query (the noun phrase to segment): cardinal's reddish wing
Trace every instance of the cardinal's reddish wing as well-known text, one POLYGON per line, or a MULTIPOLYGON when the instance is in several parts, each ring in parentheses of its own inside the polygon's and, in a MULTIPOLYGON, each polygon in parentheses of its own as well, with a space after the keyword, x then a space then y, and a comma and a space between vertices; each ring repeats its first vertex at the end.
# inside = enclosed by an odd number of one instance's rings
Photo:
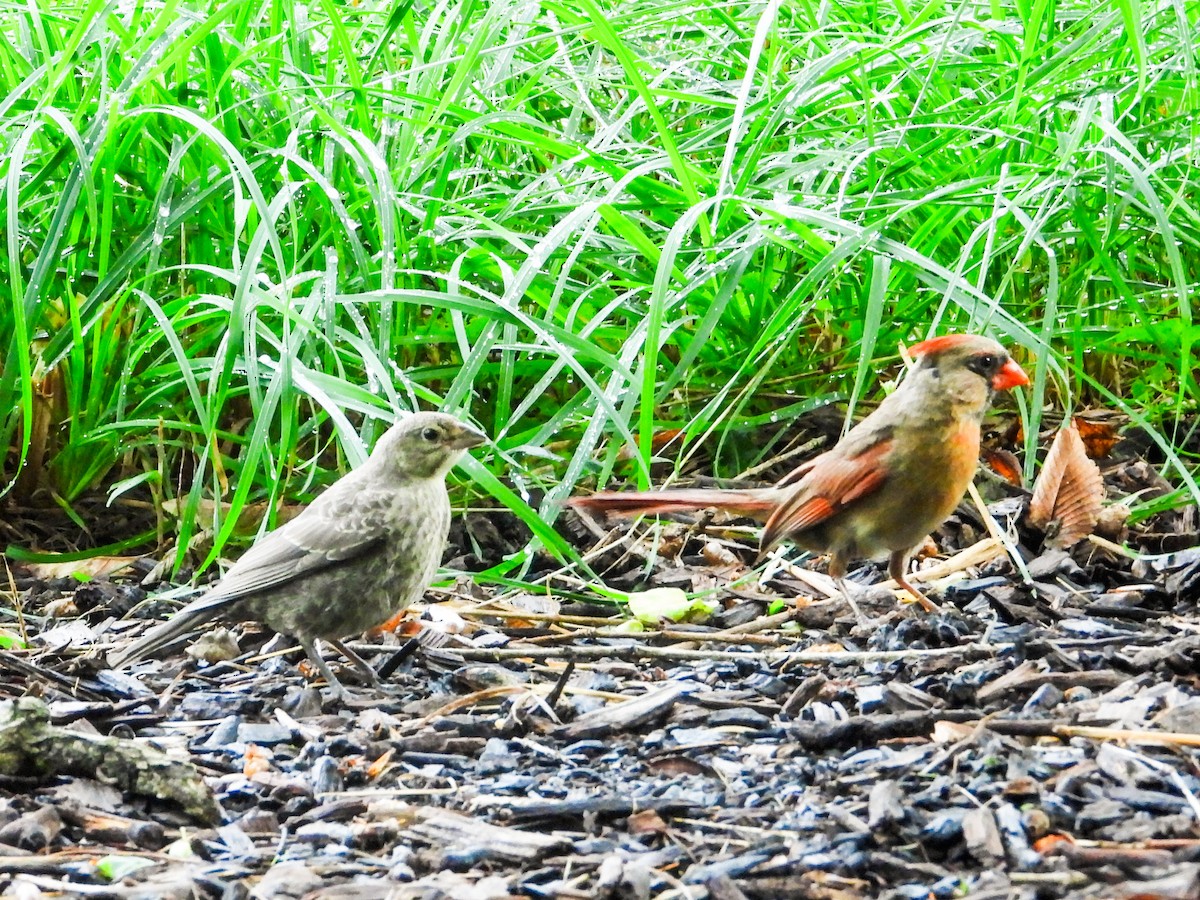
MULTIPOLYGON (((891 441, 885 439, 868 446, 854 457, 844 457, 832 451, 812 461, 788 497, 781 502, 767 521, 760 542, 764 551, 786 537, 798 534, 823 522, 854 503, 880 489, 888 479, 884 459, 891 447, 891 441)), ((793 482, 790 474, 783 483, 793 482)))

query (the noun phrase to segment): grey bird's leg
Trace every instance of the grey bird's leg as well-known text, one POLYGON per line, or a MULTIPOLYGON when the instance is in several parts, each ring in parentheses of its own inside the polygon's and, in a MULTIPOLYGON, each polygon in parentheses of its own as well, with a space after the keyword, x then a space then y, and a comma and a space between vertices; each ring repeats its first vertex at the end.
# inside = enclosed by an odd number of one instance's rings
POLYGON ((383 685, 374 669, 360 656, 340 640, 327 639, 329 643, 354 665, 364 676, 373 687, 382 689, 383 685))
POLYGON ((319 653, 313 639, 298 639, 308 657, 318 669, 326 681, 334 698, 344 700, 346 695, 345 688, 334 675, 319 653))

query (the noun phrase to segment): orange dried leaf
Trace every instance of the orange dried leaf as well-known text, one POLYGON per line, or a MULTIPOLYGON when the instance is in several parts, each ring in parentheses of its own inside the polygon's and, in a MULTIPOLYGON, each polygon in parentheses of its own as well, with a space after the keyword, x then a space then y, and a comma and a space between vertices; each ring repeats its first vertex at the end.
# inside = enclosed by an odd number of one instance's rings
POLYGON ((981 453, 984 464, 995 474, 1007 482, 1017 487, 1021 487, 1023 482, 1020 464, 1014 454, 1007 450, 984 448, 981 453))
POLYGON ((273 755, 269 750, 254 744, 249 744, 243 758, 243 776, 252 779, 271 770, 273 755))
MULTIPOLYGON (((651 451, 657 453, 685 433, 683 429, 665 429, 654 433, 651 437, 651 451)), ((626 461, 634 458, 635 451, 627 445, 622 447, 618 453, 617 460, 626 461)))
POLYGON ((371 636, 377 636, 386 633, 399 631, 403 635, 407 634, 407 630, 402 630, 401 626, 405 624, 408 617, 406 610, 402 610, 383 623, 369 630, 368 633, 371 636))
POLYGON ((1077 428, 1072 423, 1057 434, 1036 481, 1029 511, 1030 524, 1047 532, 1046 545, 1053 548, 1066 548, 1092 533, 1098 521, 1104 497, 1104 486, 1098 466, 1089 458, 1077 428))
POLYGON ((1067 835, 1057 833, 1053 833, 1044 836, 1036 841, 1033 845, 1033 849, 1040 854, 1045 855, 1057 846, 1064 845, 1068 847, 1075 845, 1073 839, 1067 835))
POLYGON ((1107 457, 1113 447, 1120 439, 1115 422, 1109 421, 1099 421, 1077 416, 1073 420, 1089 457, 1095 459, 1107 457))
POLYGON ((644 810, 628 816, 627 827, 630 834, 665 834, 670 828, 656 810, 644 810))
POLYGON ((385 753, 368 765, 367 772, 368 777, 372 780, 377 779, 389 766, 394 753, 394 748, 389 748, 385 753))

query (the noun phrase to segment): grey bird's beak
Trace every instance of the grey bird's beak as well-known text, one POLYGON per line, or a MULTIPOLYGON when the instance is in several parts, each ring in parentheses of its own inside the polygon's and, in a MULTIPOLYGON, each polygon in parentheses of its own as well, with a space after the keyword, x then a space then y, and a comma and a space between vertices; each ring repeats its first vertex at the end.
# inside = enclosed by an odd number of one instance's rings
POLYGON ((484 444, 488 439, 484 433, 465 423, 459 422, 457 433, 452 435, 449 443, 451 447, 464 450, 484 444))

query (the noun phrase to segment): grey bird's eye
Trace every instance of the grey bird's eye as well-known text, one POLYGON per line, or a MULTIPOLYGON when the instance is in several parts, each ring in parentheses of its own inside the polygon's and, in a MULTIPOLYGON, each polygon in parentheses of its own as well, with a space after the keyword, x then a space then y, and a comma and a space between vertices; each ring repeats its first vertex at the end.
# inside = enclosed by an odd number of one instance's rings
POLYGON ((438 441, 441 435, 439 429, 432 427, 427 427, 422 430, 421 435, 423 439, 429 442, 434 442, 438 441))

